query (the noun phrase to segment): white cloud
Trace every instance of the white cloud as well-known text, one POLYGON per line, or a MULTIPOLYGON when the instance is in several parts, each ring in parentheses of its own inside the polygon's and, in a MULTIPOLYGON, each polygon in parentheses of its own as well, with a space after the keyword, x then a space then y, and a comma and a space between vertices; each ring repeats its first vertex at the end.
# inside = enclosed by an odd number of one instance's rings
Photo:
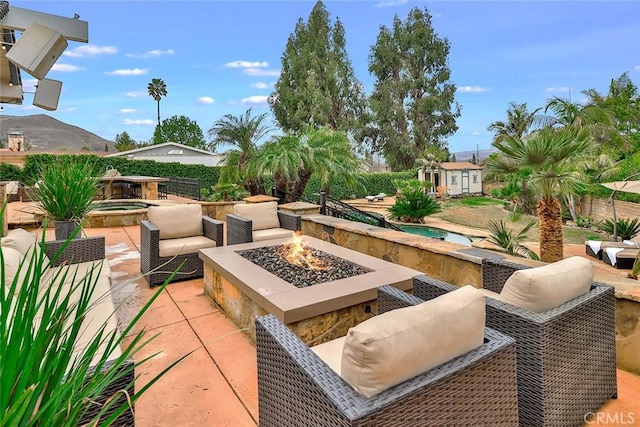
POLYGON ((23 91, 26 92, 35 92, 36 88, 35 85, 39 84, 37 79, 23 79, 22 81, 23 91))
POLYGON ((225 67, 230 68, 263 68, 268 67, 268 62, 254 62, 239 60, 237 60, 224 64, 225 67))
POLYGON ((635 70, 640 71, 640 65, 636 65, 638 66, 635 66, 635 70))
POLYGON ((550 87, 545 89, 545 93, 555 93, 559 92, 563 93, 567 93, 571 91, 571 88, 569 87, 550 87))
POLYGON ((137 110, 129 108, 124 108, 119 110, 119 113, 124 114, 126 114, 135 113, 137 110))
POLYGON ((196 103, 200 104, 209 105, 215 103, 215 101, 214 99, 210 97, 204 96, 205 97, 201 97, 196 100, 196 103))
POLYGON ((91 57, 106 54, 111 55, 117 53, 117 48, 113 46, 84 45, 63 52, 63 56, 74 57, 91 57))
POLYGON ((384 1, 374 4, 374 7, 382 8, 386 7, 390 7, 398 5, 406 4, 409 0, 391 0, 387 1, 384 1))
POLYGON ((471 133, 475 136, 481 135, 481 132, 479 131, 475 131, 471 133))
POLYGON ((148 70, 144 69, 135 68, 133 69, 118 69, 113 71, 107 72, 104 74, 119 76, 137 76, 146 74, 148 70))
POLYGON ((252 96, 245 98, 244 98, 239 102, 244 105, 250 104, 253 105, 267 104, 268 102, 268 96, 264 96, 260 95, 258 96, 252 96))
POLYGON ((243 72, 247 75, 252 76, 279 76, 280 74, 280 70, 267 69, 257 68, 245 68, 243 72))
POLYGON ((131 92, 126 92, 125 95, 128 98, 139 98, 147 95, 147 92, 141 91, 129 91, 131 92))
POLYGON ((252 83, 251 86, 252 87, 259 89, 265 89, 269 86, 264 82, 255 82, 257 83, 252 83))
POLYGON ((481 93, 486 92, 490 89, 484 87, 478 86, 461 86, 457 88, 457 91, 463 93, 481 93))
POLYGON ((69 64, 60 63, 56 63, 52 66, 51 70, 55 71, 64 72, 74 72, 83 70, 86 68, 76 66, 69 64))
POLYGON ((149 119, 138 120, 124 119, 123 122, 124 125, 153 125, 157 123, 153 120, 149 119))
POLYGON ((141 58, 145 59, 150 58, 156 58, 168 55, 172 55, 176 53, 173 49, 161 50, 155 49, 150 51, 149 51, 142 54, 126 54, 126 56, 133 58, 141 58))

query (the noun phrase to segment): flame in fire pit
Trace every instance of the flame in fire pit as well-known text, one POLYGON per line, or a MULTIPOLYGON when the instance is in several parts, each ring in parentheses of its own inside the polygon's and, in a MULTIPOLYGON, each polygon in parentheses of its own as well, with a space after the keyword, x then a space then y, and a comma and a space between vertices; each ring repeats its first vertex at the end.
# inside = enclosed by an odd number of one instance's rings
POLYGON ((309 269, 316 271, 321 270, 325 270, 327 267, 324 262, 316 257, 302 242, 302 236, 300 232, 295 232, 292 238, 291 242, 284 244, 283 255, 287 262, 288 262, 299 267, 309 269))

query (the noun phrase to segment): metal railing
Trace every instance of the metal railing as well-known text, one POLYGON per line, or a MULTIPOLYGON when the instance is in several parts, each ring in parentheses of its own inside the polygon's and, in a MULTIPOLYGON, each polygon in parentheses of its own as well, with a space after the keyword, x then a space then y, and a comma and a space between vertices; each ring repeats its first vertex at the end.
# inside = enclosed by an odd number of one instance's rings
POLYGON ((169 177, 169 181, 165 183, 166 187, 166 192, 169 194, 177 195, 177 196, 190 198, 196 200, 200 200, 200 178, 169 177))

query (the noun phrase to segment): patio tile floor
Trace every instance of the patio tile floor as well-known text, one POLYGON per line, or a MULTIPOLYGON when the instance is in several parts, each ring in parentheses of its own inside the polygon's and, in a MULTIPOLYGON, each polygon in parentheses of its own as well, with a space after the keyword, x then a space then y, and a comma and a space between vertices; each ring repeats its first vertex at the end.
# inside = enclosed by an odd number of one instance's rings
MULTIPOLYGON (((144 327, 148 332, 147 337, 158 336, 138 354, 139 358, 155 354, 140 371, 136 389, 148 382, 151 376, 181 357, 189 354, 146 392, 136 404, 136 424, 141 427, 184 426, 256 426, 258 421, 256 354, 255 348, 241 331, 203 294, 202 278, 170 284, 152 305, 132 333, 144 327)), ((92 236, 102 235, 106 237, 107 257, 112 268, 116 302, 119 306, 119 318, 122 325, 127 325, 157 289, 150 289, 139 271, 139 226, 124 226, 105 228, 87 228, 86 234, 92 236)), ((618 369, 619 398, 606 403, 597 413, 598 418, 584 426, 640 426, 640 377, 618 369)), ((582 246, 573 250, 578 254, 585 250, 582 246)))

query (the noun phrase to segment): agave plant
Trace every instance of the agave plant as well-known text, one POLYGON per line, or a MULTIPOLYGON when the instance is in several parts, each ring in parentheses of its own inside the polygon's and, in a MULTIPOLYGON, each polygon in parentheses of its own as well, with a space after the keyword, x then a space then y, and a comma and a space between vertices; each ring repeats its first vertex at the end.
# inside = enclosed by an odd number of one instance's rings
POLYGON ((511 230, 508 229, 504 221, 489 221, 488 226, 490 233, 488 241, 502 248, 510 255, 531 258, 529 259, 539 260, 539 256, 533 251, 521 243, 526 237, 527 232, 537 223, 534 221, 529 222, 521 231, 516 234, 511 230))
MULTIPOLYGON (((123 345, 124 339, 162 291, 163 287, 154 294, 126 328, 121 332, 110 329, 104 323, 81 351, 73 353, 78 348, 82 321, 85 316, 90 316, 96 300, 110 296, 95 295, 101 264, 81 278, 73 276, 72 269, 62 267, 50 280, 50 286, 41 286, 44 274, 48 272, 43 251, 32 251, 32 255, 24 258, 14 279, 9 283, 4 267, 0 275, 0 397, 0 426, 76 426, 86 423, 87 417, 91 418, 87 425, 98 426, 109 426, 123 413, 130 410, 139 397, 182 358, 162 371, 147 384, 128 396, 125 388, 116 395, 109 397, 96 413, 95 409, 110 384, 122 382, 155 354, 130 364, 131 358, 155 337, 147 338, 144 331, 135 334, 129 346, 123 345), (122 350, 121 356, 108 360, 118 346, 122 350), (66 282, 72 285, 61 286, 66 282)), ((0 265, 4 265, 4 255, 0 249, 0 265)), ((0 208, 0 226, 3 212, 0 208)), ((44 243, 44 233, 40 243, 44 243)))
POLYGON ((442 211, 440 204, 435 198, 425 193, 425 190, 429 184, 415 180, 404 182, 394 182, 399 190, 399 194, 396 198, 395 204, 389 208, 391 217, 405 222, 418 223, 423 223, 423 217, 442 211))
MULTIPOLYGON (((615 233, 623 240, 629 240, 635 237, 640 231, 640 222, 637 218, 632 219, 626 218, 619 218, 616 222, 616 227, 615 233)), ((598 226, 600 229, 609 234, 612 235, 614 234, 614 224, 612 220, 608 219, 601 222, 598 226)))

